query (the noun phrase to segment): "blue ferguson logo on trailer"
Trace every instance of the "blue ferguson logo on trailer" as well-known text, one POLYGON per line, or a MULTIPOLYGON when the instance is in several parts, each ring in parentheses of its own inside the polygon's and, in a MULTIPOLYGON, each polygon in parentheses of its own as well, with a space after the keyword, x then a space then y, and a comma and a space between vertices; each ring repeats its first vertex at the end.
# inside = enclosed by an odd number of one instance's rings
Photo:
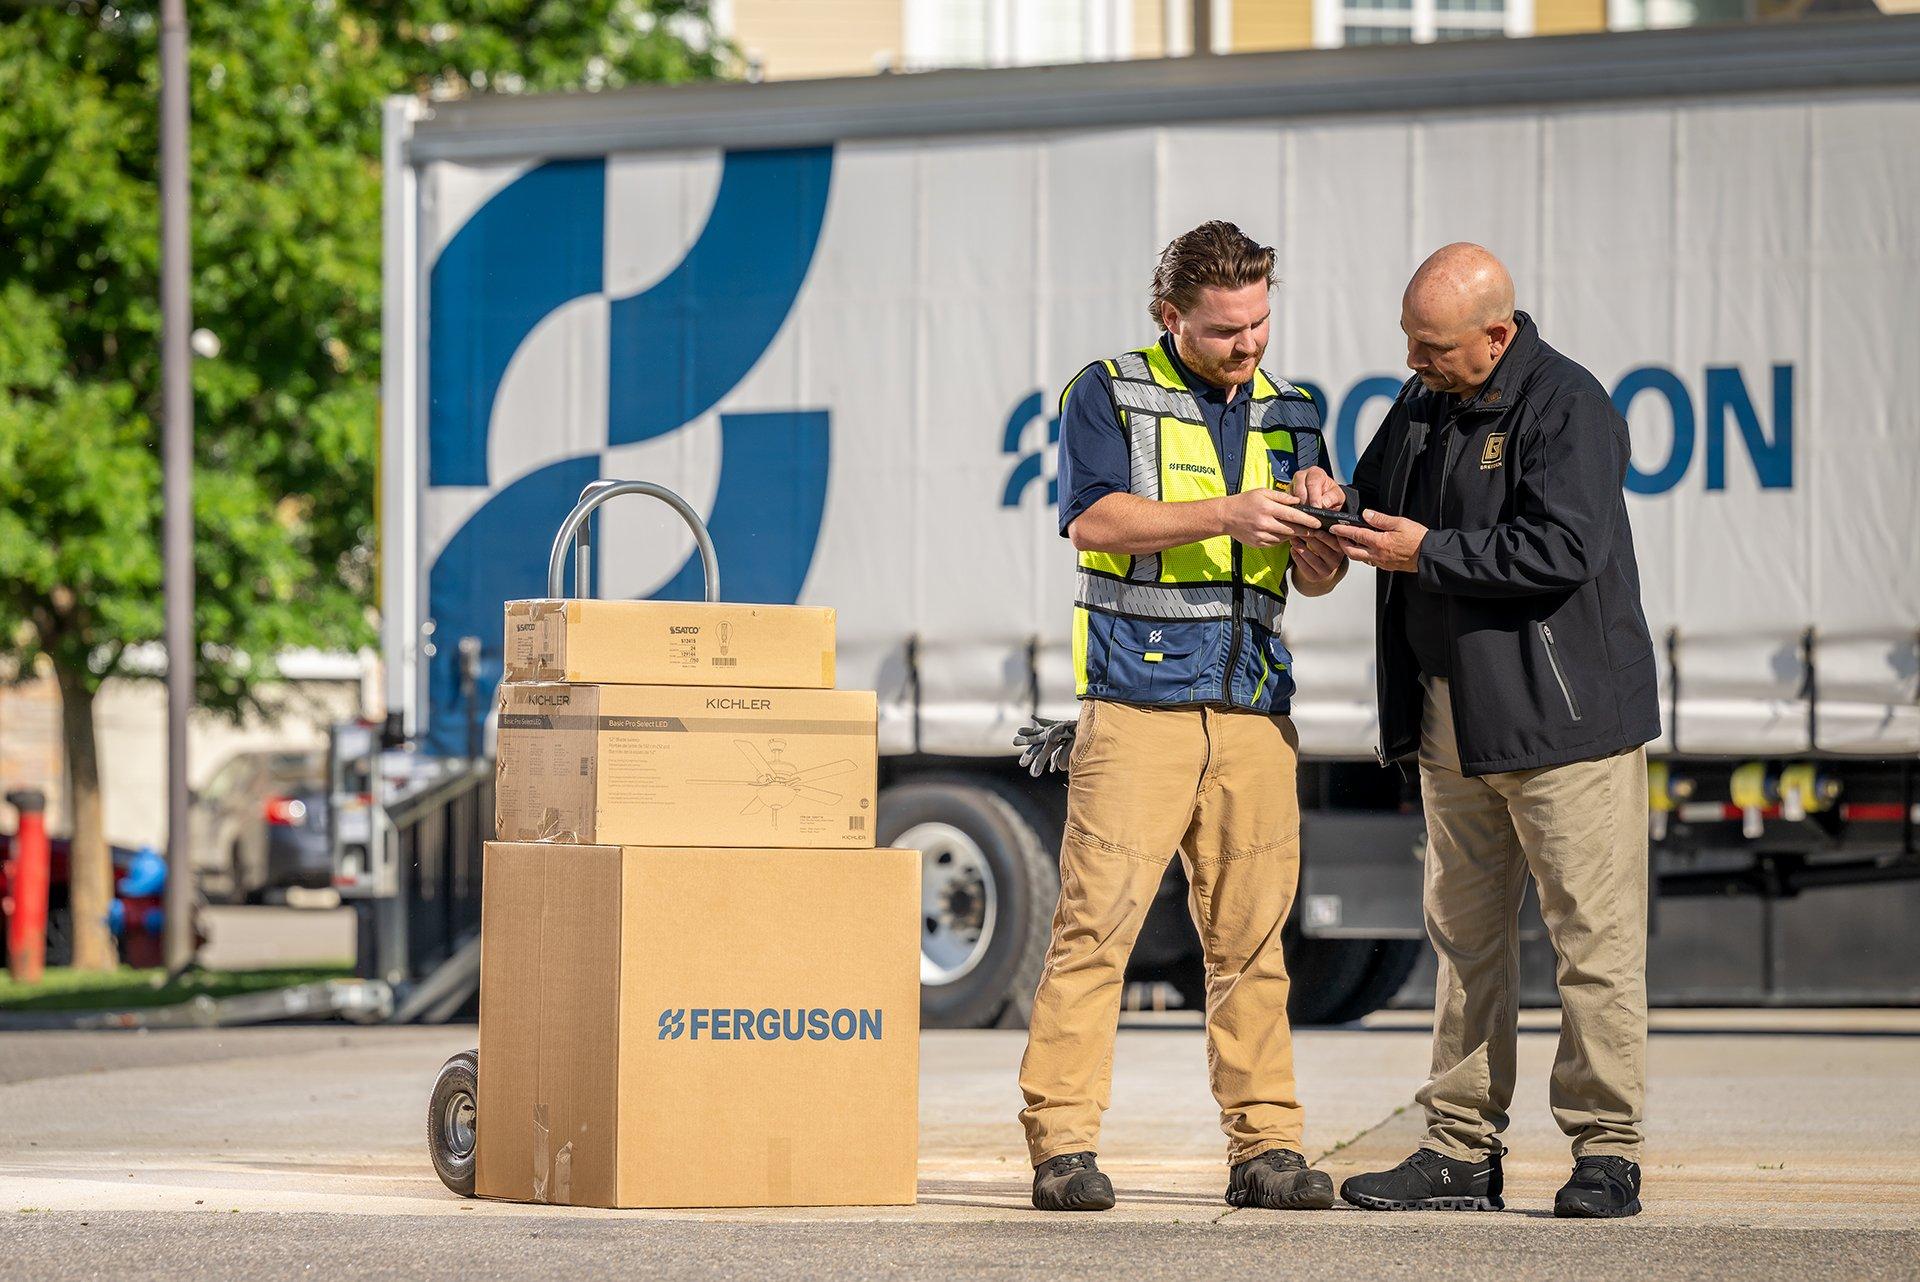
MULTIPOLYGON (((545 596, 548 547, 528 532, 555 529, 584 486, 602 475, 603 452, 682 432, 714 411, 771 347, 791 313, 818 245, 832 174, 832 147, 727 152, 709 218, 677 266, 640 293, 610 297, 604 274, 606 225, 625 215, 609 192, 604 159, 564 160, 538 165, 507 184, 461 225, 429 270, 427 465, 429 491, 453 496, 479 491, 487 496, 433 560, 428 572, 428 751, 448 755, 462 753, 469 698, 484 716, 502 671, 500 610, 504 600, 545 596), (510 365, 543 322, 576 300, 605 296, 608 350, 605 435, 594 447, 515 477, 491 473, 496 401, 510 365), (467 635, 482 639, 479 678, 467 694, 458 665, 458 641, 467 635)), ((813 560, 826 501, 831 417, 825 408, 720 411, 719 485, 706 520, 735 600, 782 604, 797 602, 813 560)), ((691 553, 651 598, 698 601, 702 587, 699 559, 691 553)))
POLYGON ((663 1008, 658 1019, 658 1040, 719 1041, 883 1041, 883 1012, 876 1008, 727 1008, 663 1008))
MULTIPOLYGON (((1654 496, 1676 489, 1692 470, 1696 451, 1703 455, 1702 482, 1709 493, 1728 489, 1729 437, 1736 437, 1749 458, 1759 489, 1791 489, 1794 476, 1795 366, 1775 363, 1768 370, 1765 395, 1757 399, 1743 371, 1734 365, 1706 367, 1699 398, 1675 370, 1650 363, 1630 370, 1619 379, 1610 394, 1615 407, 1635 428, 1636 451, 1623 485, 1631 493, 1654 496), (1761 414, 1761 404, 1771 411, 1771 429, 1761 414)), ((999 498, 1002 508, 1019 507, 1028 490, 1045 479, 1045 503, 1058 505, 1057 479, 1048 475, 1048 462, 1059 439, 1059 416, 1044 417, 1047 401, 1039 390, 1020 400, 1001 429, 1001 452, 1015 459, 999 498), (1030 430, 1034 422, 1044 422, 1045 433, 1030 430)), ((1401 392, 1404 376, 1371 374, 1354 382, 1334 404, 1318 382, 1290 379, 1327 410, 1326 428, 1339 476, 1351 477, 1360 455, 1359 422, 1368 404, 1376 403, 1376 419, 1401 392)))

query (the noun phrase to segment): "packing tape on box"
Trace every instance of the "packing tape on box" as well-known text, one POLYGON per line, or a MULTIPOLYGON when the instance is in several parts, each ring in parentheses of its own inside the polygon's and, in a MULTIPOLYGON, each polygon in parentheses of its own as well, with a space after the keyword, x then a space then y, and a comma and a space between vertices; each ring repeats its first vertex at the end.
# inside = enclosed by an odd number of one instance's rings
POLYGON ((533 1110, 532 1179, 533 1201, 546 1204, 549 1200, 549 1116, 546 1104, 536 1103, 533 1110))
POLYGON ((558 809, 549 807, 542 814, 533 840, 540 842, 550 842, 568 844, 586 844, 576 830, 565 826, 565 818, 558 809))
POLYGON ((532 1176, 533 1201, 545 1204, 571 1205, 571 1164, 573 1145, 571 1141, 565 1143, 549 1158, 551 1133, 548 1106, 536 1103, 533 1112, 532 1176))

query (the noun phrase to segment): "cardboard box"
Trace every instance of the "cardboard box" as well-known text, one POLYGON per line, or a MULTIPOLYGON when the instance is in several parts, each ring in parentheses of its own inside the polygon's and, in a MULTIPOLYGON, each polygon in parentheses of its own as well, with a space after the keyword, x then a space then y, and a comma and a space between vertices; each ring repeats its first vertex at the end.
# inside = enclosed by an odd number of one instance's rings
POLYGON ((558 681, 653 685, 723 684, 781 688, 832 688, 835 680, 835 613, 831 608, 613 600, 513 600, 506 605, 505 681, 558 681))
POLYGON ((828 854, 803 850, 673 849, 490 843, 485 854, 478 1098, 477 1194, 484 1197, 602 1207, 693 1207, 910 1204, 916 1195, 920 897, 918 853, 885 849, 828 854))
POLYGON ((803 690, 550 683, 502 684, 497 748, 496 833, 501 840, 676 846, 862 848, 874 845, 877 756, 876 697, 869 691, 803 690))

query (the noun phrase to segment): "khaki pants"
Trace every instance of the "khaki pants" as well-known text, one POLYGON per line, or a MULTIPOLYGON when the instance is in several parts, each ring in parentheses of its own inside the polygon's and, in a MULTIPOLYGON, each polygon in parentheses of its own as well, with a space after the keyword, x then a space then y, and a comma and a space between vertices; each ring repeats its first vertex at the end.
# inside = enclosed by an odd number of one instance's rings
POLYGON ((1097 1150, 1101 1114, 1109 1105, 1113 1051, 1127 959, 1175 849, 1183 855, 1191 887, 1189 906, 1203 945, 1207 986, 1207 1048, 1211 1085, 1220 1109, 1231 1164, 1277 1147, 1301 1148, 1302 1116, 1295 1089, 1287 1005, 1289 982, 1279 943, 1298 880, 1297 739, 1289 719, 1248 712, 1147 708, 1090 700, 1083 703, 1070 775, 1068 820, 1061 850, 1061 889, 1049 951, 1033 1007, 1019 1082, 1027 1105, 1020 1115, 1034 1165, 1064 1153, 1097 1150))
POLYGON ((1646 750, 1638 748, 1598 760, 1470 778, 1461 775, 1447 682, 1437 679, 1428 685, 1419 758, 1429 842, 1423 895, 1427 929, 1439 959, 1431 1078, 1416 1097, 1427 1113, 1426 1147, 1469 1161, 1485 1157, 1506 1125, 1514 1086, 1519 972, 1517 918, 1527 878, 1531 873, 1556 957, 1562 1010, 1560 1039, 1550 1085, 1550 1108, 1576 1153, 1639 1158, 1645 1082, 1648 855, 1646 750))

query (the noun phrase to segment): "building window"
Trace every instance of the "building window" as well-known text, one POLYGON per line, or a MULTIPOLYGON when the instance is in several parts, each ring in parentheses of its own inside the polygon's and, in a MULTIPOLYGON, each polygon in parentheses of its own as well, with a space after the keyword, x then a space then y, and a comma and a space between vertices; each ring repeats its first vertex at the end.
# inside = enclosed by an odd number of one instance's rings
POLYGON ((1438 41, 1532 34, 1533 0, 1313 0, 1315 45, 1326 47, 1438 41))
POLYGON ((906 70, 1058 64, 1132 57, 1132 0, 902 0, 906 70))
POLYGON ((1607 0, 1608 28, 1616 31, 1733 23, 1754 21, 1758 15, 1758 5, 1751 0, 1607 0))

